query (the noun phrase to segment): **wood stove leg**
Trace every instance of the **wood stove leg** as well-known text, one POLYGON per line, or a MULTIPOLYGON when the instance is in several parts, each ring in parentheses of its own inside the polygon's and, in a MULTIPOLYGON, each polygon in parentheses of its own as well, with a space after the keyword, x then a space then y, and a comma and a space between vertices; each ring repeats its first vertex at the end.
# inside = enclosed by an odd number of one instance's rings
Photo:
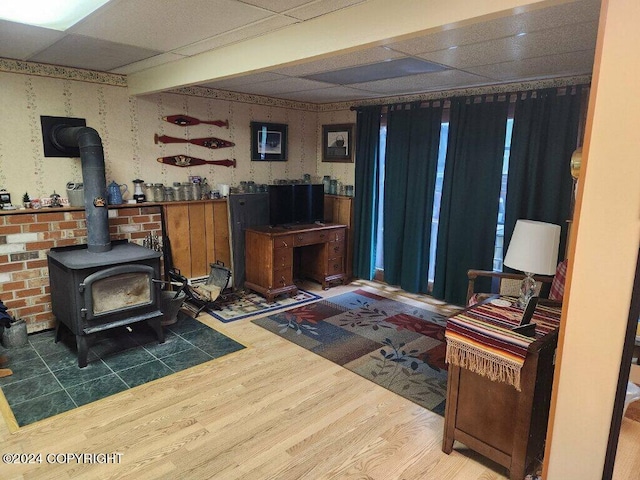
POLYGON ((55 342, 53 343, 57 343, 60 341, 61 337, 61 322, 59 321, 56 322, 55 335, 55 342))
POLYGON ((79 368, 83 368, 87 366, 88 348, 87 340, 85 335, 76 335, 76 341, 78 353, 78 364, 79 368))
POLYGON ((156 318, 158 319, 151 319, 147 321, 150 327, 153 329, 157 336, 159 341, 161 344, 165 342, 165 338, 164 331, 161 324, 161 318, 156 318))

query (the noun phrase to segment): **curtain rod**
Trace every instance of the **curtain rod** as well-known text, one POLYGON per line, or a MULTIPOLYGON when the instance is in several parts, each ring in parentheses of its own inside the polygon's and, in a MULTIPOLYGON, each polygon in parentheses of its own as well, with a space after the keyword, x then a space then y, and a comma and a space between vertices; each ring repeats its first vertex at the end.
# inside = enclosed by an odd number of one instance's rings
MULTIPOLYGON (((542 85, 527 90, 523 89, 518 89, 516 84, 511 84, 512 90, 506 91, 502 91, 499 85, 494 86, 494 88, 483 91, 479 91, 476 93, 461 93, 456 96, 456 91, 442 92, 425 92, 421 94, 413 94, 417 96, 422 95, 434 95, 434 98, 417 99, 413 100, 408 99, 401 101, 389 102, 382 98, 380 103, 375 103, 359 105, 351 105, 348 110, 354 111, 364 107, 375 106, 388 106, 388 105, 416 103, 421 101, 426 102, 436 100, 449 100, 456 97, 473 97, 485 95, 494 95, 510 97, 510 96, 556 88, 558 91, 567 93, 574 94, 577 87, 582 87, 583 91, 590 87, 590 82, 583 82, 579 83, 564 85, 555 85, 546 86, 542 85)), ((475 89, 470 88, 468 89, 461 89, 462 92, 475 89)), ((485 89, 480 86, 478 90, 483 90, 485 89)))
POLYGON ((546 87, 536 88, 529 90, 517 90, 510 92, 504 92, 482 93, 467 95, 450 95, 437 98, 418 100, 409 100, 396 102, 365 105, 351 105, 348 110, 353 111, 361 108, 381 106, 382 108, 396 105, 407 105, 417 103, 435 102, 440 101, 444 103, 446 108, 449 102, 454 98, 470 98, 485 97, 489 96, 494 97, 498 97, 498 101, 508 101, 514 103, 519 96, 531 94, 533 97, 539 92, 543 90, 550 90, 555 89, 559 95, 575 95, 581 90, 588 91, 590 84, 578 84, 576 85, 568 85, 557 87, 546 87))

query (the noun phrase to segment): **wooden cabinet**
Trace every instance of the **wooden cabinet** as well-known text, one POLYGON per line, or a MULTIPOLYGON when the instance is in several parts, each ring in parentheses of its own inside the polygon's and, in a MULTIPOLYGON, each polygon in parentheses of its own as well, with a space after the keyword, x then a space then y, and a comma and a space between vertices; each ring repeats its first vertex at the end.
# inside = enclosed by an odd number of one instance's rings
POLYGON ((166 233, 169 240, 171 255, 174 267, 179 269, 183 275, 189 278, 194 278, 208 275, 210 270, 210 264, 220 260, 228 267, 231 261, 227 204, 226 200, 201 201, 168 203, 163 205, 163 211, 166 233))
POLYGON ((353 217, 353 197, 330 195, 325 194, 324 201, 324 210, 325 222, 330 222, 346 226, 343 258, 346 277, 349 281, 353 276, 353 226, 354 222, 353 217))
POLYGON ((246 229, 245 238, 246 253, 245 260, 246 279, 245 286, 263 295, 270 303, 277 295, 288 294, 293 295, 298 291, 294 281, 294 272, 305 278, 310 278, 322 284, 322 288, 327 288, 330 283, 345 280, 344 259, 346 226, 329 224, 324 226, 312 225, 288 229, 276 227, 272 228, 267 226, 246 229))
POLYGON ((455 439, 473 450, 508 468, 510 479, 521 480, 543 453, 549 412, 554 368, 554 358, 558 335, 556 330, 531 344, 521 371, 521 391, 517 391, 513 386, 494 381, 459 366, 449 364, 443 447, 444 453, 451 453, 455 439))

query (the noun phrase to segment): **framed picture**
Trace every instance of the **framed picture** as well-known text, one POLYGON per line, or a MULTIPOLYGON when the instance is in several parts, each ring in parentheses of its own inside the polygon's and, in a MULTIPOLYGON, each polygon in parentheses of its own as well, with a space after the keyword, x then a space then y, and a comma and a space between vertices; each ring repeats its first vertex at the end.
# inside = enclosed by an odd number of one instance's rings
POLYGON ((354 124, 337 124, 335 125, 323 125, 323 154, 322 161, 327 162, 338 162, 349 163, 354 161, 353 148, 353 134, 354 124))
POLYGON ((285 124, 281 124, 257 122, 251 122, 251 159, 254 161, 287 161, 287 136, 288 126, 285 124))

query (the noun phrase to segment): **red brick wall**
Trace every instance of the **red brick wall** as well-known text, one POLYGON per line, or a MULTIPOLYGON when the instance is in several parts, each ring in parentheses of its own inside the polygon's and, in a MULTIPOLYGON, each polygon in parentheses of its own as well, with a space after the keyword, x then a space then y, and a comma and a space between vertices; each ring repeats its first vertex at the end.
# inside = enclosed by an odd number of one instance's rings
MULTIPOLYGON (((0 213, 0 299, 8 308, 11 315, 16 318, 22 318, 26 320, 29 333, 35 332, 55 327, 55 318, 52 314, 47 262, 47 253, 50 248, 78 244, 83 244, 87 242, 85 215, 84 210, 65 209, 57 210, 44 208, 40 210, 25 210, 0 213)), ((125 239, 141 244, 149 234, 162 238, 161 206, 142 207, 127 207, 109 209, 109 227, 112 240, 125 239)))

